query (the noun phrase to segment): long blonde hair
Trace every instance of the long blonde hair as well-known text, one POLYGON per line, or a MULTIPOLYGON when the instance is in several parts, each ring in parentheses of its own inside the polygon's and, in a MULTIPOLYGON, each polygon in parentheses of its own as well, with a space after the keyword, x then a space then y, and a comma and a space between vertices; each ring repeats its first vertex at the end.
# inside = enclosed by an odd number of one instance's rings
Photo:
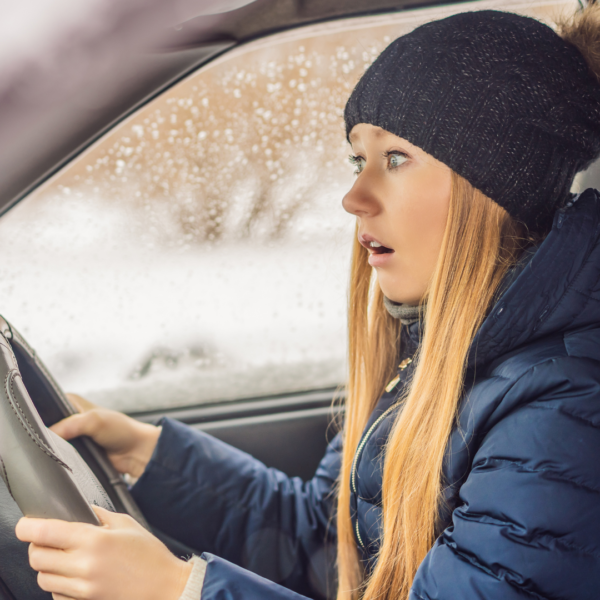
POLYGON ((347 386, 343 457, 338 498, 337 526, 338 532, 338 600, 364 599, 406 600, 417 569, 434 542, 442 488, 442 464, 448 439, 455 420, 462 392, 467 354, 475 334, 485 317, 504 274, 524 246, 523 229, 499 206, 453 172, 449 213, 439 256, 423 306, 426 324, 413 378, 386 446, 383 476, 383 537, 376 567, 366 581, 360 565, 350 517, 350 476, 354 454, 366 422, 386 384, 395 372, 400 332, 399 322, 388 314, 383 304, 383 295, 367 262, 368 253, 357 241, 354 246, 349 299, 349 380, 347 386))

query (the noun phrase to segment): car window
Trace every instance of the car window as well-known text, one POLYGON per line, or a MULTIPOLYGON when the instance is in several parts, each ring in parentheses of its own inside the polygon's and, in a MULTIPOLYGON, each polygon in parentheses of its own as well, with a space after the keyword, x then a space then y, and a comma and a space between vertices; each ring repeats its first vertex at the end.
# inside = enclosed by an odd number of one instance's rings
MULTIPOLYGON (((353 180, 341 116, 345 101, 363 71, 392 39, 428 20, 456 12, 456 6, 320 24, 268 37, 237 48, 208 64, 127 118, 1 219, 0 312, 24 334, 65 389, 85 395, 97 403, 130 412, 335 387, 345 381, 346 291, 354 220, 341 209, 341 199, 353 180)), ((508 4, 504 7, 542 15, 562 4, 557 2, 508 4)))

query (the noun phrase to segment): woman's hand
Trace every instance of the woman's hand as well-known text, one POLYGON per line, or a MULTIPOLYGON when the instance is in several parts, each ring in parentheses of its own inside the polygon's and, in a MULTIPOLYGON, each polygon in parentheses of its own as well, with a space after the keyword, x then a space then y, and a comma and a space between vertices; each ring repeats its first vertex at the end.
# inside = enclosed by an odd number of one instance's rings
POLYGON ((57 423, 50 428, 55 433, 67 440, 83 435, 89 436, 107 451, 108 457, 116 469, 121 473, 127 473, 134 477, 139 477, 143 472, 152 455, 161 432, 161 428, 152 425, 139 422, 119 412, 99 407, 79 396, 72 394, 67 394, 68 399, 80 412, 57 423))
POLYGON ((99 507, 93 507, 103 526, 98 526, 47 519, 21 518, 16 527, 16 535, 21 541, 29 542, 29 562, 34 570, 39 571, 38 583, 42 589, 52 593, 54 600, 177 600, 183 592, 193 566, 177 558, 155 537, 127 515, 112 513, 99 507))

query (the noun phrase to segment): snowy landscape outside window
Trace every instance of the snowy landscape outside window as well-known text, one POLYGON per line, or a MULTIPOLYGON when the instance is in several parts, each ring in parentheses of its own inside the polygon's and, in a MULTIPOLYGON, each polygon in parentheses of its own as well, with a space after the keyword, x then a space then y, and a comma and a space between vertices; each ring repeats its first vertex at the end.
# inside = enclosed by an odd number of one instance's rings
POLYGON ((447 8, 342 21, 303 28, 247 44, 206 65, 125 120, 0 220, 0 312, 20 330, 41 356, 64 389, 78 393, 102 405, 132 412, 334 387, 344 382, 346 374, 346 294, 354 221, 341 207, 341 199, 353 182, 342 118, 344 103, 360 75, 391 40, 425 21, 455 12, 447 8))

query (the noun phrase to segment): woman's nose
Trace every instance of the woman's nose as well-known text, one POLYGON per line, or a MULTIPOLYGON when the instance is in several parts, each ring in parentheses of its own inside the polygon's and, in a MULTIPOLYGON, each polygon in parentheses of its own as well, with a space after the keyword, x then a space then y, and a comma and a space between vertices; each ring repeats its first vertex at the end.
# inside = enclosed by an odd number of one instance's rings
POLYGON ((366 179, 361 180, 357 179, 351 189, 347 192, 342 201, 342 206, 347 212, 356 216, 374 216, 379 210, 379 204, 377 200, 366 184, 366 179))

